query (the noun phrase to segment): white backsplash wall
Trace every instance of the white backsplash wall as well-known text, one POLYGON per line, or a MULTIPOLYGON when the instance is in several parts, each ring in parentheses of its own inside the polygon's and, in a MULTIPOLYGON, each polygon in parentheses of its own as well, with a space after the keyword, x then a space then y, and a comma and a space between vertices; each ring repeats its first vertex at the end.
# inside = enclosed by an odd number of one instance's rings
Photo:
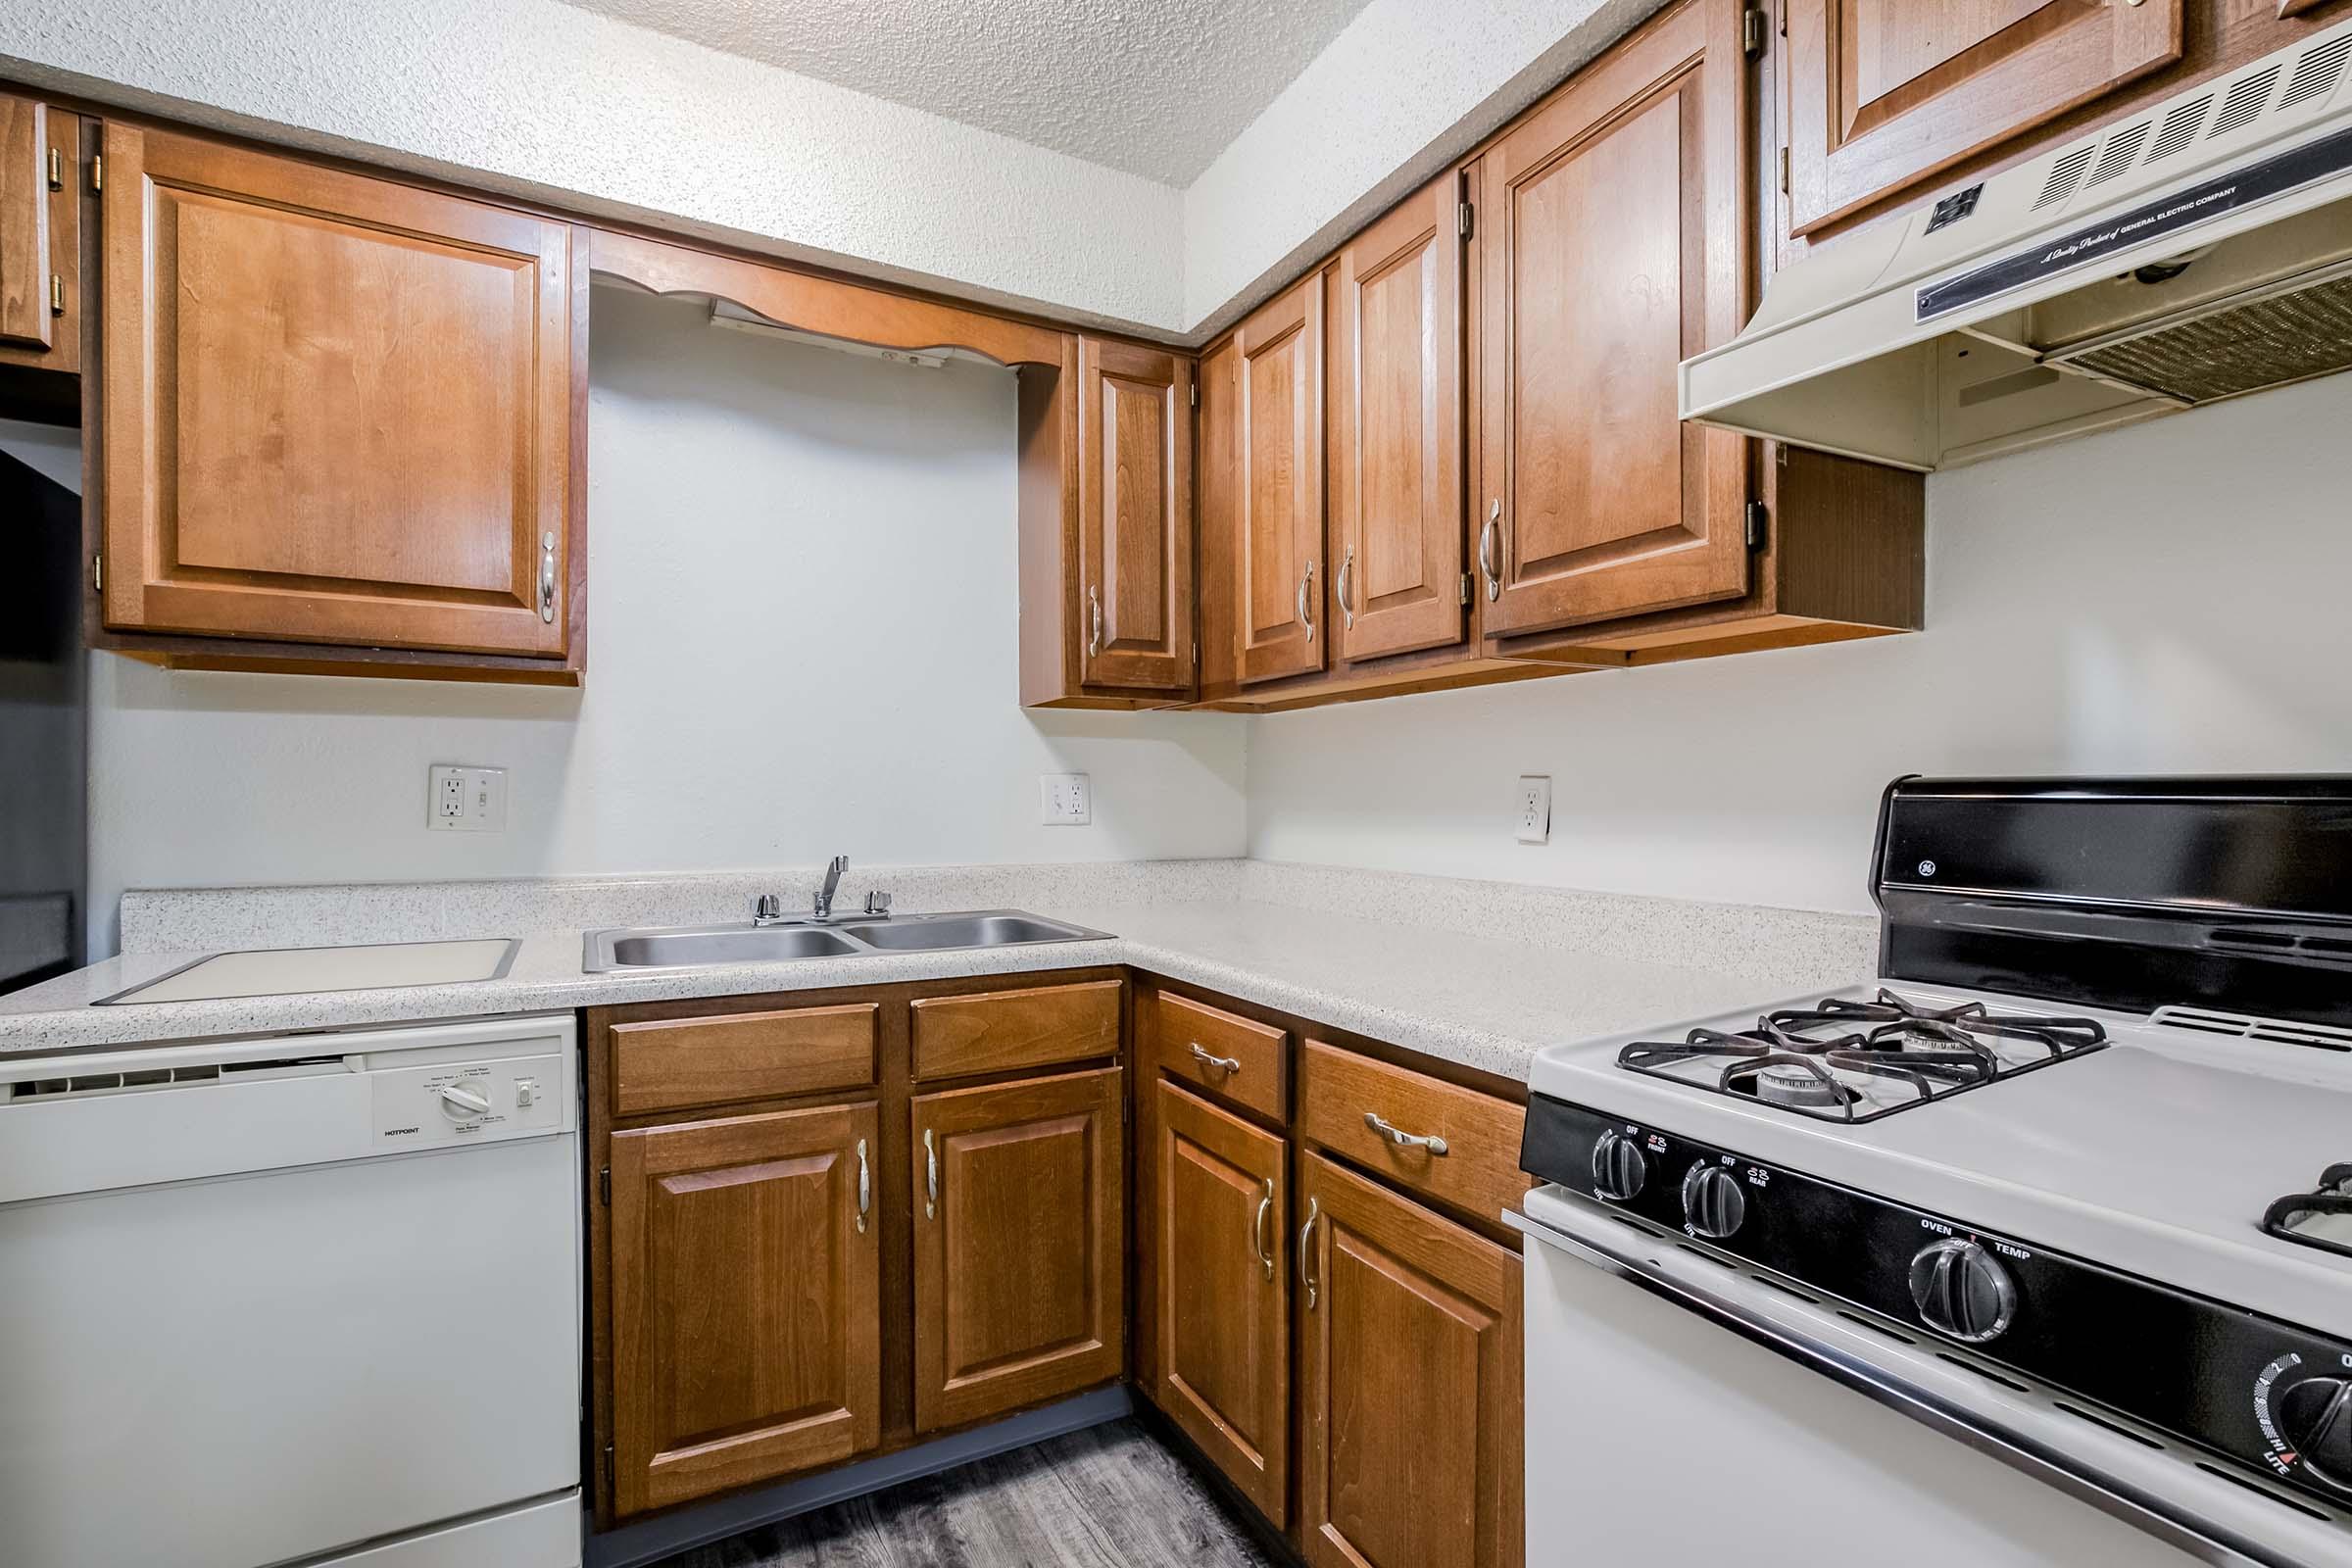
POLYGON ((1244 722, 1233 715, 1029 713, 1016 707, 1014 382, 1008 371, 958 361, 933 371, 710 327, 698 307, 603 288, 595 293, 590 404, 590 662, 581 691, 333 678, 167 672, 110 655, 95 655, 91 746, 94 951, 111 953, 115 903, 122 887, 712 870, 811 863, 839 851, 865 864, 1236 856, 1245 841, 1244 722), (426 770, 434 761, 507 768, 510 818, 504 834, 453 834, 426 829, 426 770), (1093 826, 1040 826, 1037 775, 1050 770, 1092 774, 1093 826))
POLYGON ((1878 794, 1897 774, 2352 770, 2352 375, 2341 376, 1930 478, 1928 631, 1915 635, 1378 702, 1250 720, 1250 854, 1261 858, 1862 911, 1878 794), (1540 848, 1513 842, 1513 797, 1520 773, 1553 777, 1552 840, 1540 848))

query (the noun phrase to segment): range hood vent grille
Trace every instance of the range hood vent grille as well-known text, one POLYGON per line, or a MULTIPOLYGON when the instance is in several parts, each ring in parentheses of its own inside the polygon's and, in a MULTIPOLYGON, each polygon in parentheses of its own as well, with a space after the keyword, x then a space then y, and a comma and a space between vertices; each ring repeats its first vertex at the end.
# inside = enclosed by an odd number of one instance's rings
POLYGON ((2275 66, 2257 74, 2240 80, 2231 88, 2208 133, 2208 139, 2220 137, 2253 121, 2262 113, 2279 76, 2281 68, 2275 66))
POLYGON ((2162 127, 2148 155, 2147 163, 2151 165, 2171 156, 2188 146, 2195 138, 2195 133, 2213 104, 2213 96, 2208 94, 2190 103, 2178 107, 2165 117, 2162 127))
POLYGON ((2194 405, 2352 368, 2352 274, 2338 274, 2293 291, 2273 293, 2183 320, 2156 324, 2140 334, 2058 356, 2081 368, 2194 405))
POLYGON ((2335 87, 2342 74, 2348 56, 2352 56, 2352 36, 2344 36, 2314 48, 2299 62, 2277 107, 2282 111, 2312 97, 2325 95, 2335 87))
POLYGON ((2078 148, 2058 162, 2052 169, 2044 187, 2033 210, 2039 211, 2062 204, 2071 196, 2096 150, 2096 143, 2078 148))
POLYGON ((2110 137, 2085 188, 2099 185, 2121 174, 2129 169, 2149 133, 2149 122, 2142 121, 2110 137))

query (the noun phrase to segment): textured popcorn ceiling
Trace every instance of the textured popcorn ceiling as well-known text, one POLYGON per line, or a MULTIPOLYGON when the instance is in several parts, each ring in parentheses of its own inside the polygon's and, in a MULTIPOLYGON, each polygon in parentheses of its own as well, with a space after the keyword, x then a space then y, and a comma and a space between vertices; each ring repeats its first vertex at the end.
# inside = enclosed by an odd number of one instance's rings
POLYGON ((1169 184, 1185 186, 1362 10, 1365 0, 568 0, 581 8, 1169 184))

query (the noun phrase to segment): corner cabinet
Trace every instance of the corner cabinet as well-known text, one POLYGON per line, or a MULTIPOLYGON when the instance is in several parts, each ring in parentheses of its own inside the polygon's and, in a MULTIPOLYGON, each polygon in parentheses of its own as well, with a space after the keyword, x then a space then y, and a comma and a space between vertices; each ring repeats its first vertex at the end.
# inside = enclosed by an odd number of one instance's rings
POLYGON ((1184 355, 1091 336, 1066 335, 1059 367, 1024 366, 1020 391, 1021 701, 1027 707, 1142 708, 1174 706, 1191 700, 1195 686, 1194 362, 1184 355))
POLYGON ((582 486, 579 473, 586 269, 566 223, 248 148, 112 122, 104 130, 103 625, 122 650, 172 663, 288 668, 373 662, 492 678, 574 681, 584 659, 582 486))
POLYGON ((81 321, 80 208, 84 179, 81 147, 84 123, 75 115, 20 95, 0 93, 0 365, 21 366, 71 373, 80 368, 81 321))

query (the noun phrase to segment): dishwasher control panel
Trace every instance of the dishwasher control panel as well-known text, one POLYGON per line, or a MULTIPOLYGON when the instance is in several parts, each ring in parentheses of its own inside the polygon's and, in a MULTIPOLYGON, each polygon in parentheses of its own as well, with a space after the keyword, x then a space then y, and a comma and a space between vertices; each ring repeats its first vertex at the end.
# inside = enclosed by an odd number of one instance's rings
POLYGON ((563 1057, 547 1054, 507 1058, 453 1061, 373 1069, 369 1074, 374 1141, 378 1149, 442 1147, 556 1131, 564 1124, 563 1057))

